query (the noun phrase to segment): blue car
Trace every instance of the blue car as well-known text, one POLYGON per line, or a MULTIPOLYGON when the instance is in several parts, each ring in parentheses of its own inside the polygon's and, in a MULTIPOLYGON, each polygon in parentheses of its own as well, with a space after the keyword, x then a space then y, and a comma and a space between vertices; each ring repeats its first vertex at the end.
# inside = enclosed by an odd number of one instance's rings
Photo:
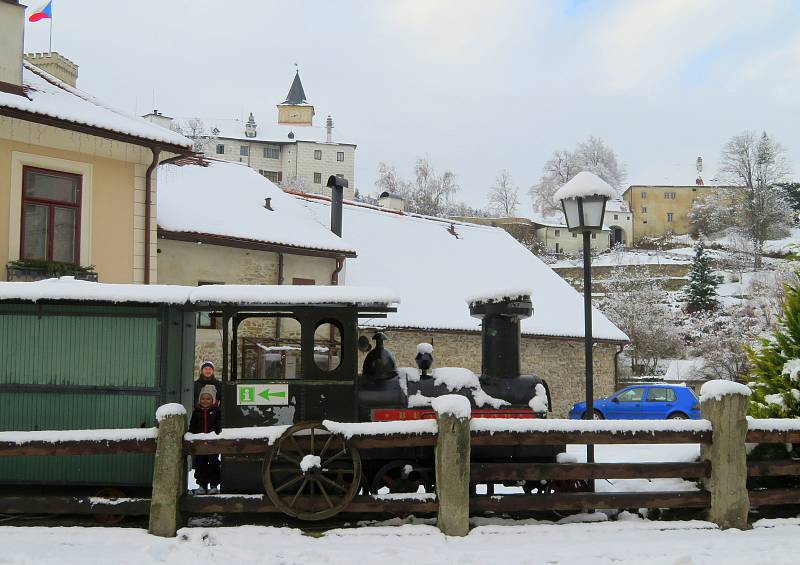
MULTIPOLYGON (((654 384, 652 385, 636 385, 623 388, 607 398, 594 401, 594 419, 699 419, 701 416, 699 400, 691 389, 684 386, 654 384)), ((580 402, 573 405, 569 413, 570 419, 584 419, 586 408, 586 402, 580 402)))

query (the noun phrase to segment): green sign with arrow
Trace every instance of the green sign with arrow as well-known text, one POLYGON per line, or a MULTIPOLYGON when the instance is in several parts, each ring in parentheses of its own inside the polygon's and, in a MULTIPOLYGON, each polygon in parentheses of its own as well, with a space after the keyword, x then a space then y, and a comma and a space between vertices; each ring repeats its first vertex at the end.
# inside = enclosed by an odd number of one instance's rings
POLYGON ((237 385, 237 405, 272 405, 283 406, 288 405, 289 394, 288 393, 288 384, 275 383, 271 384, 237 385))

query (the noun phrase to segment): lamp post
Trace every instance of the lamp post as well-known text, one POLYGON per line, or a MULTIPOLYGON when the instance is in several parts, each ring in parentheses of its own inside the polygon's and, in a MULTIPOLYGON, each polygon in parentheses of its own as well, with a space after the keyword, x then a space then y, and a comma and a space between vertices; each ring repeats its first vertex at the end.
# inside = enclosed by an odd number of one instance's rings
MULTIPOLYGON (((585 377, 586 407, 584 419, 594 419, 593 390, 593 352, 591 294, 591 233, 602 230, 606 201, 616 195, 614 189, 599 177, 591 173, 584 171, 579 173, 564 185, 553 196, 561 202, 569 232, 582 232, 583 244, 585 350, 585 377)), ((594 445, 587 443, 587 463, 594 463, 594 445)), ((594 480, 590 481, 591 491, 594 491, 594 480)))

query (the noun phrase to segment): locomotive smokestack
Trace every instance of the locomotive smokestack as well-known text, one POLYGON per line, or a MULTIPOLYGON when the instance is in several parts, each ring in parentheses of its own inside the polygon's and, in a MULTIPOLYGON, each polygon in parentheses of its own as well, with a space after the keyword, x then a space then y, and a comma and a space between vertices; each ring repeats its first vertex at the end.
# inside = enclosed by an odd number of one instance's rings
POLYGON ((482 362, 481 377, 513 379, 519 378, 521 373, 520 352, 520 320, 530 317, 534 311, 529 294, 509 294, 492 297, 479 298, 470 301, 470 315, 482 320, 482 362))

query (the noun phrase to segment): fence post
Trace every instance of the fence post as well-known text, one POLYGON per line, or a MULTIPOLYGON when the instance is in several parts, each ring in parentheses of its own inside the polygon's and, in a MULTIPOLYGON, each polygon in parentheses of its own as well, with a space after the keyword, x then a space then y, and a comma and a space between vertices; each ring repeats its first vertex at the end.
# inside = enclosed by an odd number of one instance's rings
POLYGON ((175 537, 182 520, 179 505, 180 497, 184 494, 186 482, 186 459, 183 453, 183 438, 187 428, 185 408, 179 404, 174 403, 161 406, 155 414, 159 424, 154 467, 148 533, 163 537, 175 537))
POLYGON ((466 536, 469 530, 470 466, 471 456, 470 425, 471 407, 468 399, 459 395, 446 395, 433 399, 432 406, 437 415, 438 431, 435 450, 435 472, 438 506, 437 525, 443 534, 453 536, 466 536))
POLYGON ((711 477, 704 479, 704 484, 711 497, 708 519, 723 529, 731 528, 748 529, 749 496, 746 486, 747 473, 746 449, 745 444, 748 427, 746 415, 750 389, 744 385, 729 381, 716 380, 707 382, 702 386, 700 398, 703 417, 712 423, 712 443, 701 447, 701 458, 711 462, 711 477))

